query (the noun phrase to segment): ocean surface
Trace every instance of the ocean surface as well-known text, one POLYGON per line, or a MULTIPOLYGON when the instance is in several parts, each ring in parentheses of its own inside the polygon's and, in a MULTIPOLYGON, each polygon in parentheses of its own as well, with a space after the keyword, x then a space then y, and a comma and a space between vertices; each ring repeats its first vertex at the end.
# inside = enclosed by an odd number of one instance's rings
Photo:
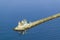
POLYGON ((44 18, 55 14, 60 13, 60 0, 0 0, 0 40, 60 40, 60 18, 56 18, 56 19, 46 22, 40 25, 36 26, 35 27, 28 30, 27 31, 24 35, 21 34, 13 30, 13 28, 15 28, 18 24, 18 22, 24 19, 29 20, 27 21, 31 22, 44 18))

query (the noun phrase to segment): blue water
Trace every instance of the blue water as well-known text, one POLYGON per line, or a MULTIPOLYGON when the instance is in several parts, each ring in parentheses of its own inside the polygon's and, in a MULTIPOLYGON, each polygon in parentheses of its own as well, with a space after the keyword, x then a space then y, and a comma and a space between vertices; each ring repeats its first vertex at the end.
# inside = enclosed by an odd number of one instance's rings
POLYGON ((60 18, 55 19, 44 23, 35 27, 35 28, 30 29, 23 35, 22 35, 19 33, 13 30, 13 28, 17 26, 18 22, 24 19, 28 19, 27 20, 32 22, 33 21, 39 20, 39 19, 47 17, 51 15, 52 15, 56 14, 60 12, 60 0, 0 0, 0 40, 60 40, 60 18))

